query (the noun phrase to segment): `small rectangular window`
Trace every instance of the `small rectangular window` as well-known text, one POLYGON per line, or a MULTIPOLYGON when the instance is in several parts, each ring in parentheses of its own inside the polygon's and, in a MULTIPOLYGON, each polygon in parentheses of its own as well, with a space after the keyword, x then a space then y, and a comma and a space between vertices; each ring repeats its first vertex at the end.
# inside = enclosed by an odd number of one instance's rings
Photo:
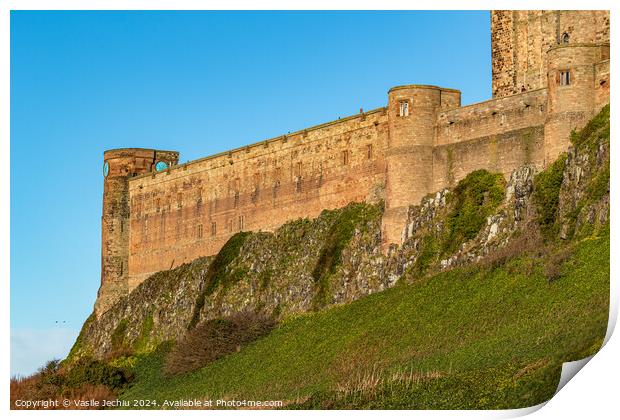
POLYGON ((161 207, 160 204, 160 200, 158 197, 156 200, 156 212, 160 212, 161 207))
POLYGON ((200 225, 197 225, 197 236, 199 239, 203 237, 203 228, 202 224, 198 224, 200 225))
POLYGON ((370 144, 368 144, 367 147, 367 159, 372 159, 373 155, 372 145, 370 144))
POLYGON ((241 231, 244 229, 244 224, 245 218, 244 220, 244 215, 240 215, 238 218, 238 230, 241 231))
POLYGON ((350 151, 346 150, 342 152, 342 159, 343 165, 348 165, 349 163, 349 152, 350 151))
POLYGON ((216 222, 211 222, 211 236, 216 236, 217 232, 217 227, 216 222))
POLYGON ((564 70, 566 71, 560 71, 560 79, 559 81, 561 86, 565 86, 570 85, 571 82, 570 77, 570 71, 568 70, 564 70))
POLYGON ((407 117, 409 114, 409 102, 406 100, 403 100, 399 101, 399 116, 402 117, 407 117))

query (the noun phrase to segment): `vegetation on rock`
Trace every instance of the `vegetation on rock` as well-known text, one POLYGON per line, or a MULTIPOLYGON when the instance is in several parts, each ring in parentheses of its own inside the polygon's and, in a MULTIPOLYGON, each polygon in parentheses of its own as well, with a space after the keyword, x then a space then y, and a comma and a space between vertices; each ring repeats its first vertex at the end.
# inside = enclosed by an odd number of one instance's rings
POLYGON ((200 312, 204 306, 205 298, 213 293, 218 286, 228 284, 226 280, 238 279, 238 276, 227 276, 226 273, 228 266, 239 254, 241 248, 249 234, 248 232, 239 232, 231 237, 222 248, 216 256, 214 260, 210 263, 203 288, 198 297, 194 309, 194 313, 190 322, 188 329, 195 327, 199 320, 200 312))
POLYGON ((52 364, 33 377, 11 381, 11 397, 79 394, 107 392, 124 400, 147 399, 229 398, 285 401, 288 408, 515 408, 537 404, 551 397, 557 385, 562 363, 591 355, 600 347, 607 328, 609 295, 609 110, 608 106, 581 131, 572 135, 573 148, 536 177, 532 168, 519 183, 482 170, 471 173, 451 191, 442 191, 410 209, 405 244, 385 257, 380 252, 381 205, 355 204, 321 214, 317 219, 291 221, 273 233, 241 233, 232 237, 215 258, 203 258, 169 271, 155 274, 97 320, 89 316, 68 358, 72 363, 52 364))
POLYGON ((485 170, 478 170, 471 173, 458 183, 455 189, 448 197, 448 204, 451 208, 446 218, 447 230, 443 243, 444 253, 447 254, 455 251, 460 244, 475 237, 485 223, 487 219, 497 208, 504 198, 504 192, 505 182, 501 174, 492 174, 485 170))
POLYGON ((96 319, 96 315, 93 311, 85 321, 76 340, 71 349, 65 361, 73 360, 88 355, 88 353, 85 353, 84 344, 85 336, 88 329, 91 325, 96 319))
POLYGON ((380 216, 378 206, 370 206, 362 204, 354 204, 346 207, 337 215, 336 219, 332 225, 321 249, 318 260, 313 270, 312 275, 316 284, 316 292, 314 296, 314 308, 319 309, 327 304, 331 295, 330 277, 342 263, 342 253, 345 247, 347 246, 354 234, 356 229, 362 228, 365 221, 380 216))
POLYGON ((237 352, 216 360, 197 371, 167 379, 163 372, 166 349, 138 358, 135 384, 122 394, 120 398, 219 398, 278 399, 300 403, 299 408, 511 408, 537 404, 549 398, 557 386, 562 362, 582 358, 598 350, 605 334, 608 314, 609 286, 608 264, 609 236, 593 238, 576 244, 574 256, 563 265, 571 265, 554 282, 549 283, 544 272, 545 256, 515 258, 496 268, 467 267, 449 271, 365 297, 349 304, 286 320, 267 335, 237 352))
POLYGON ((563 154, 548 168, 537 175, 535 181, 534 199, 537 207, 538 215, 538 221, 543 235, 547 238, 555 238, 558 232, 557 219, 559 208, 560 189, 562 184, 565 165, 566 154, 563 154))

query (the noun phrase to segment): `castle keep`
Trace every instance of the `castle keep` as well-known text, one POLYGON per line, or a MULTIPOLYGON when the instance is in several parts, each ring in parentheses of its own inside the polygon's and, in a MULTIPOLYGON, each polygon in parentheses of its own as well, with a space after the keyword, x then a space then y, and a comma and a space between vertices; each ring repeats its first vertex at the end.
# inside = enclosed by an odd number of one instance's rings
POLYGON ((387 106, 179 165, 179 152, 132 148, 111 150, 104 152, 104 179, 101 286, 95 308, 98 315, 156 271, 169 269, 202 256, 215 254, 238 231, 270 231, 292 219, 318 216, 322 210, 342 207, 351 202, 384 200, 382 239, 385 249, 400 243, 408 206, 418 204, 423 196, 453 185, 469 173, 482 168, 507 175, 525 162, 544 167, 567 149, 571 130, 581 127, 609 101, 609 11, 492 11, 491 16, 493 99, 462 107, 460 90, 424 85, 397 86, 388 91, 387 106))

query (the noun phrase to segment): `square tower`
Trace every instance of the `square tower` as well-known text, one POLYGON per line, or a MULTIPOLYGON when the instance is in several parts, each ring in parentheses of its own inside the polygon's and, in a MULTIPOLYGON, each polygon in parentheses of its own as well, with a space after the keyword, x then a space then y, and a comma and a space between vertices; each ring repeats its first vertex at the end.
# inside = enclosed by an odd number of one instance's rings
POLYGON ((587 11, 575 10, 571 11, 549 10, 522 10, 504 11, 491 11, 492 73, 492 96, 497 98, 547 87, 547 52, 558 45, 571 44, 609 43, 610 12, 602 10, 587 11))

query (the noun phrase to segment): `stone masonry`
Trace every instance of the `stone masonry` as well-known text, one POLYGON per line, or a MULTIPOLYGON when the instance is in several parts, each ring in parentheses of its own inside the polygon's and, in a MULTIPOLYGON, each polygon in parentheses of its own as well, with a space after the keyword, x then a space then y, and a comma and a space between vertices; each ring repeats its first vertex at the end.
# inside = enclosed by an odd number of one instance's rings
POLYGON ((381 240, 385 251, 401 243, 409 206, 418 204, 425 195, 453 185, 469 173, 482 168, 507 175, 525 163, 542 168, 567 149, 571 130, 582 126, 609 101, 609 11, 491 11, 493 100, 461 107, 461 91, 426 85, 405 85, 388 90, 387 106, 179 165, 177 152, 135 148, 111 150, 104 153, 105 174, 102 225, 102 276, 95 311, 99 316, 120 296, 125 295, 152 274, 215 253, 237 231, 271 231, 292 219, 318 216, 322 210, 340 208, 351 202, 385 202, 381 240))

